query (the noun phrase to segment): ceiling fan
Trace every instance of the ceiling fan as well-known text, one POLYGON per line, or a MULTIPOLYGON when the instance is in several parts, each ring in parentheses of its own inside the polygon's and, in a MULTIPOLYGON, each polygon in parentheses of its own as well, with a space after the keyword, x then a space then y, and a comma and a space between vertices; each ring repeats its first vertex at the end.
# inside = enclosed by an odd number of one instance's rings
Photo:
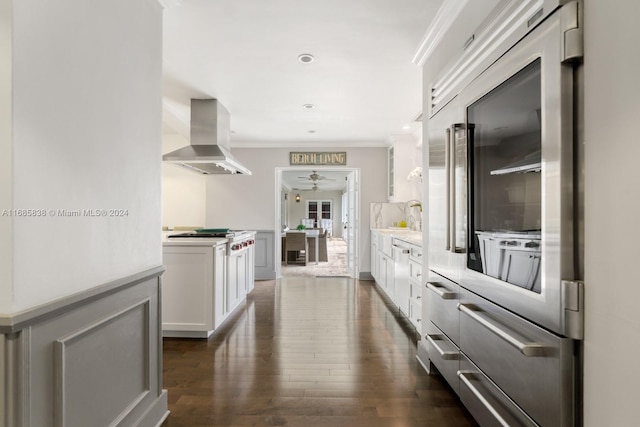
POLYGON ((319 190, 320 189, 317 183, 314 182, 313 186, 309 189, 302 190, 305 191, 314 191, 314 192, 319 190))
POLYGON ((300 179, 307 180, 315 182, 322 180, 333 181, 335 181, 335 179, 328 178, 324 176, 317 174, 317 171, 312 171, 312 173, 307 177, 308 176, 301 177, 297 177, 300 179))

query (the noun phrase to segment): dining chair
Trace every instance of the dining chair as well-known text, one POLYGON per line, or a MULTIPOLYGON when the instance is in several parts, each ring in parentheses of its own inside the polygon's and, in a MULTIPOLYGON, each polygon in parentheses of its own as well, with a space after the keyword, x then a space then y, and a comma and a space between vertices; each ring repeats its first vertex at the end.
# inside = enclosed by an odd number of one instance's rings
POLYGON ((285 248, 286 246, 285 255, 285 265, 288 265, 289 261, 289 252, 296 252, 295 260, 301 263, 306 266, 308 262, 308 258, 309 254, 308 245, 305 232, 287 232, 285 236, 285 248))

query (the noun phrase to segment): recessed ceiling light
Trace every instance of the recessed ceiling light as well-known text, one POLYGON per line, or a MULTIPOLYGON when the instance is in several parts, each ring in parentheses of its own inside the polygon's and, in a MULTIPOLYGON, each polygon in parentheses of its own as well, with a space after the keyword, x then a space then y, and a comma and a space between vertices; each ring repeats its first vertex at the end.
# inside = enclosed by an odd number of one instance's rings
POLYGON ((317 132, 314 130, 309 130, 308 133, 312 133, 310 134, 315 133, 317 132))
POLYGON ((409 125, 405 125, 401 128, 404 130, 408 130, 412 127, 409 125))
POLYGON ((298 56, 298 61, 302 63, 307 64, 312 62, 316 59, 310 54, 302 54, 298 56))
POLYGON ((306 109, 311 109, 315 108, 315 105, 313 104, 303 104, 303 108, 306 109))

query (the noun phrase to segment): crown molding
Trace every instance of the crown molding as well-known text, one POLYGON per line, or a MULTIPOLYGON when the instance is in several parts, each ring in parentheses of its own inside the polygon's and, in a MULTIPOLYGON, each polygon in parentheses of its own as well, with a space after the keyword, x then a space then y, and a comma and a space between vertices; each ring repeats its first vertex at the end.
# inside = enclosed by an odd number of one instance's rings
POLYGON ((469 0, 445 0, 439 9, 414 55, 412 62, 419 66, 423 66, 434 51, 446 33, 469 0))
POLYGON ((389 142, 385 140, 386 141, 346 141, 342 142, 338 141, 285 141, 281 142, 271 141, 231 141, 231 148, 278 148, 314 150, 325 150, 329 148, 380 148, 389 146, 389 142))
POLYGON ((163 9, 167 9, 178 6, 182 5, 182 0, 157 0, 157 1, 163 9))

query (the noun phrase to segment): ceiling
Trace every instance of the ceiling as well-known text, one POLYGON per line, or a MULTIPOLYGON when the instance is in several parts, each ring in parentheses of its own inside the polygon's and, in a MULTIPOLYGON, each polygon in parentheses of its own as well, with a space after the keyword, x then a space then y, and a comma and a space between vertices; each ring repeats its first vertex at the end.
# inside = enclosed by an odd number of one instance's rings
POLYGON ((335 191, 346 190, 347 184, 345 178, 352 172, 338 169, 332 170, 323 169, 311 170, 300 170, 286 170, 282 171, 282 175, 281 182, 285 187, 294 191, 312 191, 315 183, 317 186, 315 191, 335 191), (315 172, 316 176, 311 176, 315 172))
POLYGON ((188 126, 190 98, 217 98, 231 113, 231 146, 263 147, 292 146, 300 147, 387 146, 392 136, 413 133, 421 126, 415 120, 421 113, 422 97, 421 68, 410 62, 443 0, 325 0, 321 1, 291 0, 175 0, 171 3, 164 0, 171 5, 164 10, 163 39, 163 56, 164 66, 163 99, 165 117, 188 126), (304 63, 297 60, 300 54, 313 54, 314 62, 304 63), (304 104, 312 104, 314 108, 304 108, 304 104))

